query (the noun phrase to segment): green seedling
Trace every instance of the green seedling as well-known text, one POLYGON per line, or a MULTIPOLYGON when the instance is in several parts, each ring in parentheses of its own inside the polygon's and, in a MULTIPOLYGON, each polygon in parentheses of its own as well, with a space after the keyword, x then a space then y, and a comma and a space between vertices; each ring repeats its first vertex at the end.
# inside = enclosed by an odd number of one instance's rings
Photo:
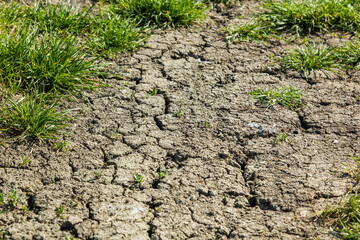
POLYGON ((273 106, 278 105, 286 106, 292 110, 294 110, 299 107, 304 106, 305 102, 301 93, 297 89, 290 87, 286 87, 288 88, 282 88, 266 90, 262 90, 258 89, 251 92, 250 94, 253 98, 259 102, 268 106, 269 107, 273 106))
POLYGON ((67 148, 66 150, 68 144, 67 143, 65 140, 59 143, 56 143, 54 147, 52 148, 56 151, 60 151, 60 150, 64 152, 66 152, 67 148))
POLYGON ((22 196, 22 194, 18 195, 17 190, 16 192, 15 187, 11 193, 8 193, 8 194, 10 198, 9 203, 12 207, 16 208, 19 203, 20 203, 20 199, 22 196))
POLYGON ((135 183, 142 184, 140 183, 144 182, 143 177, 141 175, 137 174, 133 176, 133 180, 135 183))
POLYGON ((160 180, 161 179, 165 178, 167 174, 167 170, 162 171, 158 172, 158 176, 160 180))
POLYGON ((180 118, 184 115, 183 114, 180 108, 174 115, 175 117, 180 118))
POLYGON ((135 97, 135 91, 134 89, 131 93, 130 98, 133 100, 135 97))
POLYGON ((212 126, 206 121, 204 122, 205 128, 210 128, 212 126))
POLYGON ((63 218, 67 216, 63 215, 62 215, 64 210, 64 206, 62 205, 60 205, 60 206, 56 208, 56 214, 57 216, 63 218))
POLYGON ((72 236, 68 237, 70 236, 66 236, 65 239, 66 240, 74 240, 74 237, 72 236))
POLYGON ((97 173, 96 171, 96 176, 97 178, 101 178, 103 176, 103 172, 102 171, 98 171, 97 173))
POLYGON ((148 94, 152 96, 156 96, 158 91, 155 87, 153 90, 148 92, 148 94))
POLYGON ((274 145, 276 145, 282 142, 286 142, 287 143, 291 142, 291 139, 289 139, 287 134, 280 134, 278 132, 274 141, 274 145))
POLYGON ((29 166, 28 164, 30 163, 30 160, 28 156, 25 156, 21 158, 22 162, 22 165, 26 167, 30 167, 29 166))
POLYGON ((0 193, 0 204, 1 206, 4 202, 4 194, 2 193, 0 193))
POLYGON ((27 205, 24 205, 22 208, 22 213, 25 215, 28 211, 27 205))
POLYGON ((71 205, 72 208, 74 208, 78 206, 79 204, 78 200, 77 199, 73 199, 71 205))

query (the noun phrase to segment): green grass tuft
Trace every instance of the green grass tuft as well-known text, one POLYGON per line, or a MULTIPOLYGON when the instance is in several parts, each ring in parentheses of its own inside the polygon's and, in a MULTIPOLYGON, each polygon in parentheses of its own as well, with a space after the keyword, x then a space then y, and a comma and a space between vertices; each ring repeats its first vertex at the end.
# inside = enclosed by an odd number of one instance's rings
POLYGON ((279 1, 267 1, 265 5, 264 4, 265 13, 261 14, 260 18, 265 22, 272 26, 273 29, 280 31, 289 31, 298 35, 311 33, 315 31, 322 30, 326 31, 337 30, 350 31, 354 32, 360 30, 360 24, 358 20, 360 17, 360 3, 355 0, 283 0, 279 1))
POLYGON ((128 18, 124 18, 115 14, 111 12, 106 12, 100 11, 97 17, 93 19, 93 26, 91 30, 91 33, 88 37, 88 45, 90 49, 94 49, 99 52, 104 51, 111 53, 115 53, 119 51, 127 51, 134 50, 143 45, 145 40, 147 39, 149 35, 145 33, 145 27, 139 27, 137 23, 132 20, 128 18))
POLYGON ((57 111, 57 102, 50 100, 52 96, 42 93, 35 93, 16 100, 6 97, 7 101, 7 106, 3 106, 0 115, 0 126, 2 126, 2 131, 6 131, 10 132, 19 138, 31 137, 40 139, 55 138, 55 134, 65 127, 70 118, 66 115, 69 110, 65 111, 57 111))
POLYGON ((39 26, 39 30, 48 32, 57 31, 64 31, 73 33, 77 33, 82 32, 89 27, 92 22, 91 18, 92 8, 90 7, 86 7, 81 10, 78 8, 73 7, 68 4, 55 5, 39 3, 34 4, 26 8, 24 12, 25 18, 28 22, 28 24, 35 25, 39 26))
POLYGON ((253 98, 259 102, 268 106, 269 107, 277 105, 280 105, 285 106, 293 110, 301 106, 304 106, 304 102, 305 102, 301 93, 297 89, 290 87, 286 87, 288 88, 282 88, 266 90, 262 90, 258 89, 251 92, 250 94, 253 98))
POLYGON ((230 34, 227 38, 228 41, 233 41, 237 42, 247 40, 266 40, 270 37, 276 37, 276 33, 287 32, 294 34, 298 36, 309 34, 318 31, 324 31, 328 32, 336 30, 339 31, 353 32, 354 33, 360 31, 360 2, 355 0, 281 0, 277 1, 266 1, 262 8, 265 11, 255 16, 255 20, 235 27, 231 27, 232 31, 226 30, 230 34))
POLYGON ((335 56, 336 55, 335 48, 329 47, 320 43, 316 44, 315 43, 311 44, 307 43, 304 48, 298 48, 290 52, 282 58, 281 62, 284 66, 285 69, 296 69, 302 71, 306 76, 310 72, 317 69, 321 69, 333 71, 333 69, 341 65, 336 61, 335 56))
POLYGON ((100 72, 96 69, 101 67, 93 64, 97 59, 86 60, 87 54, 77 43, 77 40, 73 38, 62 38, 54 34, 39 35, 39 30, 29 27, 19 29, 12 34, 5 34, 0 37, 0 82, 14 90, 36 87, 47 91, 67 93, 76 93, 80 94, 82 89, 93 89, 95 82, 89 78, 100 72))
POLYGON ((169 27, 190 26, 196 21, 205 17, 204 11, 209 7, 201 1, 187 0, 108 0, 107 2, 112 3, 112 8, 114 12, 126 18, 131 18, 140 23, 141 25, 146 26, 169 27))
POLYGON ((268 40, 268 38, 275 36, 276 32, 267 26, 265 25, 257 19, 253 19, 248 22, 247 23, 236 26, 231 27, 227 29, 227 33, 228 35, 226 38, 227 42, 232 42, 236 43, 244 41, 253 40, 268 40))

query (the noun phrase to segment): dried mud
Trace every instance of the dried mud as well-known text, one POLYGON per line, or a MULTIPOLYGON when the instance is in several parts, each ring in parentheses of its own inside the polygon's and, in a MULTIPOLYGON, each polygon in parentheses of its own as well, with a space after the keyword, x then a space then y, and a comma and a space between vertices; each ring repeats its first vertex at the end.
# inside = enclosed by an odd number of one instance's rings
MULTIPOLYGON (((88 103, 68 102, 71 107, 83 107, 85 113, 73 112, 75 119, 67 131, 72 134, 62 137, 68 143, 66 152, 54 150, 50 143, 3 144, 0 150, 0 187, 5 196, 15 188, 21 195, 19 206, 28 205, 28 211, 25 215, 19 210, 9 211, 0 215, 0 229, 7 232, 5 239, 62 239, 72 236, 76 239, 288 239, 334 239, 329 229, 315 222, 316 213, 324 209, 328 202, 338 202, 352 182, 340 172, 344 164, 353 164, 349 154, 359 154, 360 104, 354 97, 360 96, 359 78, 356 73, 345 80, 335 76, 319 74, 309 80, 295 72, 281 70, 270 56, 281 56, 287 49, 295 46, 275 39, 269 43, 246 42, 234 45, 224 43, 223 27, 240 20, 235 17, 246 15, 255 2, 243 2, 241 7, 231 8, 220 5, 208 13, 210 17, 194 28, 159 31, 148 39, 147 46, 133 53, 120 55, 109 67, 109 71, 124 77, 104 79, 114 87, 86 94, 89 99, 88 103), (254 103, 249 97, 249 92, 257 88, 264 89, 284 86, 292 86, 301 90, 307 99, 307 106, 295 112, 283 107, 265 108, 254 103), (276 133, 286 133, 292 141, 274 144, 276 133), (144 182, 139 184, 133 182, 134 174, 142 174, 144 182), (28 166, 23 166, 21 158, 28 155, 30 160, 28 166), (157 172, 167 169, 166 178, 159 179, 157 172), (56 208, 62 205, 65 211, 57 217, 56 208), (153 96, 147 93, 155 88, 159 91, 153 96)), ((336 36, 319 36, 328 42, 336 36)))

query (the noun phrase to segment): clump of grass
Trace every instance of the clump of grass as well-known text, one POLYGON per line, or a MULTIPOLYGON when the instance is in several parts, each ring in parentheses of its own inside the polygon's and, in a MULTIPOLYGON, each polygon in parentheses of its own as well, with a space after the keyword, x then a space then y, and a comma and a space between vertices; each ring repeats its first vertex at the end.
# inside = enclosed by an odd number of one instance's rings
POLYGON ((310 34, 317 31, 324 31, 329 32, 335 30, 357 32, 360 30, 360 22, 357 20, 360 19, 360 2, 353 0, 282 0, 278 1, 266 1, 262 7, 265 11, 255 16, 255 20, 249 22, 232 28, 232 31, 227 30, 230 35, 226 38, 229 41, 257 40, 261 39, 266 40, 270 37, 275 37, 277 33, 285 32, 289 32, 298 36, 303 35, 310 34))
POLYGON ((285 69, 296 69, 302 71, 306 76, 310 72, 317 69, 322 69, 326 70, 335 71, 333 69, 341 66, 336 59, 336 55, 335 48, 327 46, 323 44, 319 43, 318 44, 314 43, 312 44, 308 43, 302 48, 298 48, 294 50, 289 52, 288 54, 283 57, 281 61, 285 69))
POLYGON ((301 106, 304 106, 304 100, 302 94, 298 91, 300 90, 290 87, 286 87, 288 88, 282 88, 266 90, 262 90, 258 89, 251 92, 250 94, 255 100, 268 106, 269 107, 277 105, 280 105, 285 106, 293 110, 301 106))
POLYGON ((267 26, 265 25, 257 19, 253 19, 248 22, 240 25, 231 27, 227 29, 228 36, 226 38, 227 42, 234 42, 234 43, 251 40, 268 40, 269 37, 275 36, 276 32, 267 26))
POLYGON ((359 70, 360 68, 360 43, 358 38, 355 43, 349 42, 344 46, 337 47, 335 50, 336 54, 336 60, 340 62, 341 62, 342 68, 349 69, 354 69, 359 70))
POLYGON ((260 18, 265 22, 272 26, 273 29, 281 31, 289 31, 298 35, 311 33, 320 30, 328 31, 333 30, 356 31, 360 30, 360 24, 358 20, 360 16, 359 10, 360 6, 359 2, 354 0, 283 0, 279 1, 267 1, 265 5, 264 4, 265 13, 261 14, 260 18))
MULTIPOLYGON (((337 233, 339 233, 343 239, 359 239, 360 235, 360 196, 357 191, 353 192, 351 189, 343 200, 336 206, 331 206, 327 205, 325 210, 320 213, 319 218, 321 222, 333 227, 337 233)), ((345 171, 358 182, 360 179, 360 156, 356 157, 350 155, 356 163, 355 167, 346 166, 345 171)))
POLYGON ((67 115, 67 111, 57 111, 57 102, 51 101, 48 94, 40 93, 33 93, 35 94, 27 95, 17 100, 14 100, 7 96, 8 104, 7 106, 2 106, 2 110, 0 113, 0 121, 1 131, 9 131, 20 139, 27 137, 42 139, 56 138, 55 134, 65 127, 70 119, 67 115))
POLYGON ((40 35, 38 29, 34 29, 30 27, 25 27, 18 30, 13 34, 6 34, 0 37, 0 82, 14 90, 38 87, 47 91, 69 93, 76 93, 81 94, 81 90, 86 89, 92 90, 97 83, 89 78, 95 75, 99 74, 100 65, 93 65, 97 58, 87 59, 88 56, 81 46, 77 45, 77 40, 73 38, 62 38, 54 34, 50 34, 40 35))
POLYGON ((24 19, 26 7, 14 1, 9 2, 11 3, 1 3, 0 6, 0 26, 1 26, 7 29, 11 29, 14 25, 16 25, 23 19, 24 19))
POLYGON ((81 10, 68 4, 50 5, 52 4, 44 4, 40 2, 26 8, 24 12, 25 18, 28 22, 28 24, 34 24, 38 25, 41 31, 61 31, 65 30, 68 32, 76 33, 85 31, 84 29, 88 28, 91 23, 91 17, 92 7, 86 7, 81 10))
POLYGON ((344 200, 334 207, 327 206, 325 210, 320 214, 320 220, 323 222, 328 222, 335 230, 335 231, 339 233, 343 239, 359 239, 360 235, 360 195, 356 192, 356 193, 347 195, 344 200))
POLYGON ((108 0, 106 1, 112 3, 112 9, 118 14, 124 17, 134 19, 144 26, 170 27, 189 26, 196 21, 205 17, 204 11, 208 8, 206 4, 201 1, 187 0, 108 0))
POLYGON ((124 18, 115 14, 112 12, 105 12, 101 11, 93 20, 93 24, 91 29, 91 33, 88 38, 88 45, 90 49, 94 49, 97 51, 105 51, 111 54, 120 51, 127 51, 136 49, 142 45, 149 35, 145 33, 145 27, 139 27, 135 21, 128 18, 124 18))

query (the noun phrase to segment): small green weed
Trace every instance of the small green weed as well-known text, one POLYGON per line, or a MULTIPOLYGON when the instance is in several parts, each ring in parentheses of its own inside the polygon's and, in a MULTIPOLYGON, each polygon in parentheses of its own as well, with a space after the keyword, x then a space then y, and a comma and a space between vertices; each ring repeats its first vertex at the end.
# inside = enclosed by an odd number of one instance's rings
POLYGON ((64 152, 66 152, 67 148, 66 150, 67 145, 68 145, 66 141, 64 139, 64 141, 56 143, 54 144, 56 145, 52 148, 56 151, 60 151, 60 150, 64 152))
POLYGON ((22 162, 22 165, 25 167, 29 167, 30 160, 28 156, 25 156, 21 158, 22 162))
POLYGON ((338 62, 335 57, 336 55, 335 48, 329 47, 320 43, 316 44, 315 43, 311 44, 307 43, 304 48, 298 48, 290 52, 282 58, 281 62, 284 66, 285 69, 296 69, 302 71, 306 76, 312 71, 316 69, 320 69, 329 70, 334 72, 333 69, 342 66, 338 62))
POLYGON ((63 218, 67 216, 63 215, 62 215, 64 210, 64 206, 62 205, 60 205, 60 206, 56 208, 56 214, 57 216, 63 218))
POLYGON ((51 102, 46 94, 41 93, 41 94, 28 95, 16 101, 8 98, 9 106, 3 108, 0 114, 0 125, 7 127, 2 131, 10 131, 20 138, 31 137, 40 139, 47 138, 56 138, 54 135, 67 125, 65 123, 71 119, 65 115, 68 111, 56 111, 57 103, 55 102, 51 102))
POLYGON ((0 193, 0 204, 1 206, 4 202, 4 194, 2 193, 0 193))
POLYGON ((278 132, 274 141, 274 145, 276 145, 282 142, 284 142, 288 143, 292 141, 292 140, 287 137, 289 137, 288 134, 280 134, 278 132))
POLYGON ((22 212, 24 215, 28 212, 28 208, 27 205, 24 205, 22 208, 22 212))
POLYGON ((79 201, 77 199, 73 199, 71 205, 72 208, 75 208, 79 205, 79 201))
POLYGON ((158 172, 158 176, 160 180, 161 179, 165 178, 167 174, 167 170, 166 169, 163 171, 158 172))
POLYGON ((180 118, 184 115, 183 114, 181 110, 180 108, 178 111, 174 113, 174 116, 178 118, 180 118))
POLYGON ((133 100, 135 97, 135 91, 134 89, 131 93, 130 98, 131 99, 133 100))
POLYGON ((143 177, 141 175, 137 174, 133 176, 133 180, 135 183, 142 184, 140 183, 144 182, 143 177))
POLYGON ((19 203, 20 203, 20 199, 22 196, 22 194, 18 195, 17 191, 14 188, 13 191, 9 193, 8 194, 10 198, 9 203, 12 207, 16 208, 19 203))
POLYGON ((148 94, 152 96, 156 96, 158 91, 155 87, 152 91, 148 91, 148 94))
POLYGON ((250 94, 253 98, 259 102, 264 104, 270 107, 271 106, 280 105, 285 106, 293 110, 301 106, 304 106, 304 100, 302 94, 298 91, 300 90, 290 87, 286 87, 288 88, 282 88, 266 90, 262 90, 258 89, 251 92, 250 94))
POLYGON ((208 8, 206 4, 201 1, 187 0, 113 0, 108 0, 106 1, 112 3, 112 10, 123 17, 132 19, 144 26, 170 27, 189 26, 196 21, 205 17, 204 11, 208 8))

